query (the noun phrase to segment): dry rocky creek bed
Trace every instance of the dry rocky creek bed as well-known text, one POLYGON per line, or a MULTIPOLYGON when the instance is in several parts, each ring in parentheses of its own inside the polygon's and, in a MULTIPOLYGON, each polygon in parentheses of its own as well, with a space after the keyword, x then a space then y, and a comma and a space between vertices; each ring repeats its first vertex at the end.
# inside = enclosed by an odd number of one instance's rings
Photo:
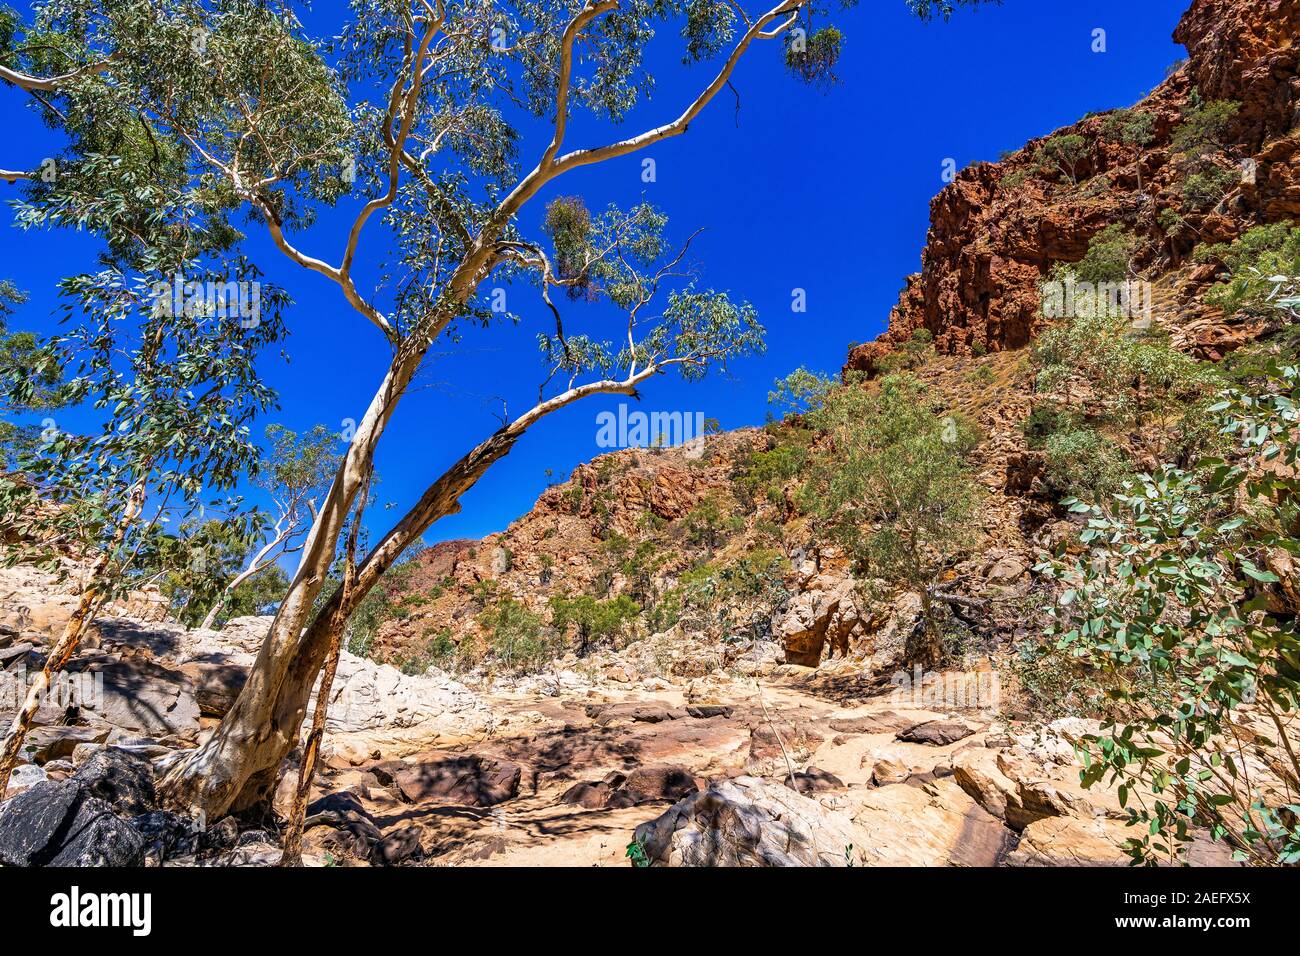
MULTIPOLYGON (((335 686, 323 764, 312 795, 306 837, 309 864, 323 865, 627 866, 632 860, 660 865, 1123 865, 1124 815, 1111 790, 1082 790, 1071 739, 1089 728, 1072 718, 1042 728, 1003 723, 991 709, 943 707, 921 693, 904 695, 850 660, 815 669, 766 661, 744 674, 717 670, 696 678, 630 677, 621 667, 579 674, 572 670, 473 689, 437 671, 416 677, 345 653, 335 686)), ((54 862, 165 865, 265 865, 278 859, 279 816, 196 822, 159 809, 153 797, 153 764, 208 734, 235 696, 270 619, 238 618, 216 633, 123 616, 104 621, 70 669, 97 675, 102 687, 98 709, 44 709, 0 813, 0 864, 29 865, 54 862)), ((0 679, 8 682, 6 705, 24 670, 34 669, 68 602, 7 571, 0 588, 0 679)), ((1197 846, 1193 863, 1227 862, 1222 847, 1197 846)), ((297 774, 288 773, 274 804, 282 812, 297 774)), ((947 686, 982 675, 950 673, 947 686)))

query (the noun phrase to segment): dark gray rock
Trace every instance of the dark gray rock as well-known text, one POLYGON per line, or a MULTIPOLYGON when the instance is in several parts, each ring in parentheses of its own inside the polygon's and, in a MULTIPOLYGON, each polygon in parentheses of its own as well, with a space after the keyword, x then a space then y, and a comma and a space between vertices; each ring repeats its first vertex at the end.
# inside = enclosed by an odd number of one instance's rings
POLYGON ((73 781, 48 781, 31 786, 5 803, 0 811, 0 865, 23 867, 42 864, 51 854, 46 848, 58 849, 65 837, 82 797, 82 789, 73 781))
POLYGON ((154 809, 154 780, 151 765, 128 754, 108 749, 93 754, 72 777, 61 781, 50 780, 25 789, 0 809, 0 864, 12 866, 132 866, 141 864, 152 841, 130 822, 120 818, 117 813, 138 815, 154 809))
POLYGON ((139 866, 143 860, 146 845, 144 837, 130 824, 118 817, 107 803, 94 797, 84 797, 64 839, 57 851, 44 865, 56 867, 120 867, 139 866))
POLYGON ((120 749, 109 747, 96 752, 81 764, 73 778, 89 795, 104 800, 116 812, 128 815, 142 814, 156 806, 155 777, 152 765, 146 760, 120 749))
POLYGON ((145 841, 143 866, 158 866, 165 859, 196 854, 199 848, 200 834, 194 820, 168 811, 159 810, 136 816, 129 822, 145 841))

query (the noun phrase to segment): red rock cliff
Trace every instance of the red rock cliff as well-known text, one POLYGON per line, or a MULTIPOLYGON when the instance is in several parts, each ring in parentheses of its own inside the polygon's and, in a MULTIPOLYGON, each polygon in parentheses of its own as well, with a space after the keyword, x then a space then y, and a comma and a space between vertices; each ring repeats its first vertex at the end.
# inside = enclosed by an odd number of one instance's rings
MULTIPOLYGON (((1255 224, 1300 218, 1300 53, 1293 40, 1300 35, 1300 0, 1196 0, 1177 26, 1173 38, 1187 47, 1189 60, 1133 109, 1153 116, 1153 138, 1144 148, 1129 147, 1108 131, 1108 115, 1091 116, 1053 135, 1078 134, 1087 145, 1072 175, 1043 165, 1039 151, 1047 136, 997 163, 979 163, 962 171, 931 203, 931 223, 920 273, 910 275, 882 338, 852 349, 845 370, 875 371, 877 359, 922 327, 932 332, 938 351, 952 353, 1020 348, 1031 339, 1040 323, 1038 285, 1054 264, 1081 260, 1092 236, 1113 223, 1123 223, 1142 240, 1135 265, 1145 278, 1158 279, 1185 265, 1199 243, 1230 240, 1255 224), (1170 140, 1195 89, 1202 99, 1240 102, 1218 162, 1227 167, 1254 159, 1254 176, 1245 175, 1210 209, 1188 210, 1182 196, 1183 171, 1170 140)), ((1179 277, 1169 301, 1186 321, 1205 311, 1198 296, 1215 274, 1211 266, 1179 277)), ((1211 356, 1228 347, 1217 341, 1222 329, 1190 333, 1190 344, 1211 356)))

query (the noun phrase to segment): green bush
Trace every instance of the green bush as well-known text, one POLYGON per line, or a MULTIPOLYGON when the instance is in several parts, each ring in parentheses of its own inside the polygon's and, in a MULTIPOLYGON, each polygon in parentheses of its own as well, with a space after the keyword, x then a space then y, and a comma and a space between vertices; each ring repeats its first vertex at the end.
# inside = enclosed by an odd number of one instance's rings
POLYGON ((414 652, 409 655, 397 655, 393 663, 404 673, 415 676, 424 674, 432 667, 448 670, 457 661, 458 649, 449 629, 445 628, 431 635, 427 634, 414 652))
POLYGON ((1057 133, 1045 140, 1035 154, 1040 169, 1058 171, 1073 185, 1078 185, 1080 168, 1090 149, 1087 139, 1081 135, 1072 133, 1057 133))
POLYGON ((1114 715, 1081 741, 1084 786, 1113 785, 1134 830, 1125 847, 1135 863, 1179 863, 1199 834, 1228 843, 1236 859, 1256 865, 1300 864, 1300 811, 1293 787, 1300 774, 1300 737, 1292 718, 1300 704, 1300 644, 1289 587, 1273 568, 1290 568, 1289 555, 1300 554, 1300 478, 1296 478, 1300 455, 1300 369, 1276 369, 1271 389, 1230 394, 1214 408, 1224 433, 1239 442, 1229 461, 1207 461, 1195 472, 1163 464, 1102 506, 1072 505, 1088 522, 1081 539, 1089 550, 1082 558, 1043 561, 1037 570, 1062 582, 1049 629, 1057 650, 1096 673, 1106 683, 1114 715))
POLYGON ((1127 471, 1125 458, 1112 441, 1105 438, 1093 429, 1078 427, 1052 433, 1044 440, 1045 481, 1050 490, 1059 498, 1070 496, 1093 502, 1102 500, 1120 487, 1127 471))
POLYGON ((1240 110, 1240 104, 1232 101, 1203 101, 1194 90, 1182 112, 1181 122, 1172 135, 1171 142, 1175 151, 1195 158, 1222 148, 1226 143, 1228 131, 1234 118, 1240 110))
POLYGON ((1099 232, 1091 239, 1084 257, 1077 263, 1058 266, 1054 271, 1054 277, 1062 281, 1067 275, 1072 275, 1077 281, 1097 284, 1125 282, 1130 276, 1130 262, 1136 247, 1136 239, 1122 224, 1112 224, 1099 232))
POLYGON ((580 644, 578 650, 579 654, 585 654, 592 643, 617 634, 640 615, 641 607, 627 595, 621 595, 609 600, 598 600, 589 595, 572 596, 561 594, 550 597, 549 605, 552 613, 551 626, 562 635, 572 624, 576 629, 580 644))
POLYGON ((821 405, 827 394, 839 385, 837 381, 819 372, 810 371, 805 367, 801 366, 784 378, 776 380, 767 398, 768 404, 782 411, 782 417, 802 414, 821 405))
POLYGON ((764 498, 775 504, 780 502, 785 485, 800 474, 805 466, 813 434, 808 428, 789 425, 772 430, 774 444, 771 449, 753 453, 738 460, 731 478, 751 503, 764 498))
POLYGON ((1211 162, 1204 162, 1198 164, 1184 180, 1180 188, 1185 208, 1192 211, 1204 211, 1215 206, 1239 179, 1239 172, 1225 168, 1211 162))
POLYGON ((1278 285, 1274 277, 1300 277, 1300 229, 1288 221, 1252 228, 1231 243, 1204 246, 1197 249, 1195 257, 1198 262, 1221 262, 1229 275, 1211 287, 1204 297, 1205 303, 1223 309, 1228 316, 1243 312, 1260 313, 1276 313, 1278 285))
POLYGON ((1053 403, 1042 403, 1033 407, 1030 414, 1021 427, 1027 444, 1031 449, 1042 449, 1050 435, 1072 426, 1075 415, 1053 403))
POLYGON ((1135 330, 1125 316, 1103 314, 1077 317, 1044 331, 1034 346, 1033 359, 1038 368, 1037 387, 1042 392, 1052 393, 1078 381, 1086 384, 1091 392, 1088 410, 1090 417, 1112 428, 1134 428, 1160 445, 1178 425, 1176 420, 1198 411, 1218 389, 1221 379, 1213 367, 1173 348, 1165 334, 1135 330))
POLYGON ((924 365, 934 356, 933 335, 928 329, 918 328, 913 331, 909 339, 900 345, 896 349, 880 359, 877 364, 880 371, 885 374, 892 374, 916 369, 924 365))
POLYGON ((857 388, 838 389, 809 420, 828 437, 824 450, 817 455, 801 497, 821 525, 853 553, 865 573, 920 593, 926 627, 906 651, 911 662, 933 667, 946 655, 931 592, 939 573, 973 544, 979 526, 978 507, 980 492, 969 456, 979 439, 979 433, 960 417, 937 415, 924 386, 912 377, 887 376, 875 392, 857 388))
POLYGON ((507 668, 526 672, 538 670, 555 658, 557 650, 556 643, 543 633, 542 618, 512 598, 503 598, 479 615, 478 622, 489 635, 489 645, 492 655, 507 668))

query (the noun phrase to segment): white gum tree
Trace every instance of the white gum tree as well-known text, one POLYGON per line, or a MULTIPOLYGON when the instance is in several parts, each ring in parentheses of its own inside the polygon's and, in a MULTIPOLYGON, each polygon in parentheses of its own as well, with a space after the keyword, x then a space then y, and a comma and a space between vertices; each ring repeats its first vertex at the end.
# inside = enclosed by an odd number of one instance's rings
MULTIPOLYGON (((389 358, 304 538, 296 571, 242 693, 211 739, 168 767, 163 786, 171 799, 215 817, 266 798, 299 736, 310 693, 337 633, 359 601, 390 565, 438 519, 459 509, 459 499, 533 424, 592 394, 630 394, 670 370, 696 380, 711 367, 762 348, 762 332, 751 307, 697 284, 683 246, 668 246, 664 215, 645 205, 592 215, 578 197, 551 203, 542 236, 527 236, 519 214, 545 188, 581 168, 628 156, 683 133, 730 83, 743 56, 772 40, 794 79, 832 81, 842 34, 825 25, 829 3, 816 0, 352 0, 348 22, 327 44, 312 38, 287 3, 244 0, 51 1, 29 26, 19 24, 2 73, 70 136, 57 178, 6 172, 3 178, 26 180, 20 224, 87 226, 105 238, 111 256, 144 272, 167 260, 158 249, 230 249, 244 239, 242 228, 264 229, 283 257, 338 287, 339 303, 388 346, 389 358), (495 319, 478 292, 488 277, 531 283, 555 326, 539 343, 546 369, 536 402, 464 451, 357 563, 350 582, 312 614, 385 432, 434 343, 495 319), (655 124, 622 136, 618 126, 655 86, 644 48, 661 29, 678 33, 684 50, 679 69, 703 69, 697 92, 655 124), (620 307, 627 321, 614 339, 568 330, 550 291, 575 287, 620 307), (332 248, 306 230, 321 207, 344 202, 360 206, 332 248), (579 112, 608 123, 611 133, 596 145, 572 146, 568 126, 579 112), (521 129, 530 119, 550 124, 530 159, 521 129), (366 287, 357 265, 381 257, 387 262, 378 281, 366 287)), ((945 17, 968 0, 902 0, 919 18, 945 17)))

